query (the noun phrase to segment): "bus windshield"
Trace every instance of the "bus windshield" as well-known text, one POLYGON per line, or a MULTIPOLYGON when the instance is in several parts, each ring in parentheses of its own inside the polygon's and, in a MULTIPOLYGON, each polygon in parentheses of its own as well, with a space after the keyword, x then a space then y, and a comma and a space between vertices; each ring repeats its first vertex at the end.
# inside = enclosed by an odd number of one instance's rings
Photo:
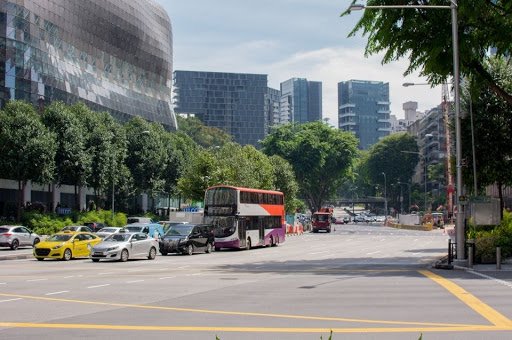
POLYGON ((205 205, 233 205, 237 203, 236 194, 236 190, 229 188, 219 187, 221 188, 215 188, 209 189, 206 193, 205 201, 205 205))
POLYGON ((235 218, 231 216, 227 217, 222 217, 216 216, 214 217, 207 217, 204 223, 211 223, 214 227, 214 233, 215 237, 227 237, 231 235, 236 231, 235 222, 235 218))

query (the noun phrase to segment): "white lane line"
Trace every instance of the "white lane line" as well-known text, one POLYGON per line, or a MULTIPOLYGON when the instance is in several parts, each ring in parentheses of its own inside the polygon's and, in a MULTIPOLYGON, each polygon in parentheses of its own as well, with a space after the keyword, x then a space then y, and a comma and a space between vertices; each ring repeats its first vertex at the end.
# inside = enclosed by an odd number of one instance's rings
POLYGON ((478 272, 472 270, 468 270, 468 272, 481 277, 488 279, 503 285, 508 287, 511 288, 512 288, 512 283, 509 282, 504 280, 498 279, 494 277, 478 272))
POLYGON ((308 253, 311 255, 315 255, 329 252, 327 251, 320 251, 322 252, 318 252, 308 253))
POLYGON ((134 280, 132 281, 128 281, 126 282, 127 284, 132 283, 142 282, 145 280, 134 280))
POLYGON ((4 285, 8 283, 5 282, 0 282, 0 285, 4 285))
POLYGON ((164 271, 170 269, 168 268, 161 268, 156 270, 160 271, 164 271))
POLYGON ((195 273, 191 274, 187 274, 186 276, 197 276, 202 274, 200 273, 195 273))
POLYGON ((64 279, 68 278, 72 278, 76 276, 72 275, 71 276, 67 276, 63 277, 64 279))
POLYGON ((182 266, 176 268, 178 269, 184 269, 190 267, 189 265, 185 265, 187 266, 182 266))
POLYGON ((97 274, 99 275, 107 275, 114 274, 114 272, 104 272, 102 273, 97 274))
POLYGON ((368 255, 373 255, 374 254, 381 253, 381 251, 374 251, 376 252, 372 252, 365 254, 368 255))
POLYGON ((12 298, 14 299, 0 300, 0 303, 14 301, 20 300, 23 298, 12 298))
POLYGON ((53 292, 44 294, 47 296, 51 295, 55 295, 60 294, 67 293, 70 291, 60 291, 56 292, 53 292))
POLYGON ((36 279, 28 280, 25 282, 31 282, 44 281, 49 279, 46 278, 39 278, 41 279, 36 279))
POLYGON ((109 284, 101 284, 103 285, 98 285, 86 287, 89 289, 102 287, 109 286, 111 285, 109 284))
POLYGON ((168 277, 162 277, 158 279, 161 280, 174 278, 177 276, 170 276, 168 277))

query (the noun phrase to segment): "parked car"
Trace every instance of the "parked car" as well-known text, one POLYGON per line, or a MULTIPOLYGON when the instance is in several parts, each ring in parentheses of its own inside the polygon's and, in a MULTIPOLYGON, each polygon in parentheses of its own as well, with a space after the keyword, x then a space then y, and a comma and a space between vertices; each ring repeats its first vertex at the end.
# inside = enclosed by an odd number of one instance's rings
POLYGON ((133 216, 127 218, 127 224, 142 223, 153 223, 153 221, 151 218, 147 217, 139 217, 133 216))
POLYGON ((23 226, 18 226, 4 225, 0 227, 0 247, 9 247, 13 250, 15 250, 19 247, 28 246, 33 246, 40 242, 41 238, 39 235, 33 232, 29 229, 23 226))
POLYGON ((93 232, 89 227, 85 226, 66 226, 61 231, 81 232, 86 232, 91 233, 93 232))
POLYGON ((158 223, 162 225, 163 227, 164 233, 167 232, 170 227, 175 225, 182 224, 187 224, 190 222, 186 222, 168 221, 159 221, 158 223))
POLYGON ((123 229, 118 233, 113 234, 104 239, 103 241, 92 248, 90 257, 93 262, 97 262, 102 259, 105 260, 117 260, 125 262, 129 259, 140 258, 146 258, 152 260, 154 260, 156 256, 158 245, 158 241, 144 233, 133 233, 127 232, 123 229))
POLYGON ((128 224, 123 228, 128 230, 126 231, 133 232, 141 232, 146 234, 154 238, 160 238, 165 234, 163 228, 163 226, 157 223, 134 223, 132 224, 128 224))
POLYGON ((95 234, 98 236, 103 239, 111 235, 119 232, 122 228, 116 227, 106 227, 101 229, 95 234))
POLYGON ((343 222, 346 224, 350 223, 351 219, 349 216, 345 216, 344 218, 343 216, 343 222))
POLYGON ((97 232, 103 228, 107 227, 106 226, 104 223, 96 222, 87 222, 83 224, 90 228, 92 232, 97 232))
POLYGON ((188 224, 179 224, 170 227, 159 243, 159 250, 162 255, 166 255, 169 253, 179 253, 191 255, 197 251, 203 251, 210 254, 214 248, 214 227, 210 224, 188 224))
POLYGON ((100 238, 94 234, 86 232, 80 232, 64 231, 52 235, 45 240, 38 243, 34 246, 33 254, 40 262, 46 258, 50 258, 61 259, 67 261, 73 258, 84 257, 89 257, 91 248, 100 242, 101 242, 101 238, 100 238))

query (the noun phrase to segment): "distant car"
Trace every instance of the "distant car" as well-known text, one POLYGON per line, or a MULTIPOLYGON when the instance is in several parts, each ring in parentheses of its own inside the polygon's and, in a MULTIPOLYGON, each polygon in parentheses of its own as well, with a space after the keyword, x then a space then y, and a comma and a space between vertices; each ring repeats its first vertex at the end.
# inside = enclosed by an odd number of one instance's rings
POLYGON ((344 224, 344 222, 342 218, 340 217, 336 217, 338 218, 334 218, 334 223, 337 224, 344 224))
POLYGON ((128 259, 142 258, 146 258, 151 260, 155 259, 158 247, 158 241, 144 233, 132 233, 122 230, 118 233, 112 234, 106 238, 100 243, 93 247, 91 251, 90 258, 93 262, 97 262, 101 260, 118 260, 125 263, 128 259))
POLYGON ((132 216, 127 218, 127 224, 142 223, 153 223, 153 221, 151 218, 147 217, 140 217, 132 216))
POLYGON ((351 220, 349 216, 345 216, 344 218, 343 216, 343 222, 346 224, 350 223, 351 220))
POLYGON ((13 250, 15 250, 19 247, 28 246, 33 246, 40 242, 41 238, 39 235, 33 232, 29 229, 23 226, 18 226, 4 225, 0 227, 0 247, 9 247, 13 250))
POLYGON ((50 258, 61 259, 67 261, 73 258, 88 257, 93 246, 101 242, 101 238, 91 233, 85 232, 80 232, 64 231, 52 235, 45 240, 36 244, 34 248, 33 254, 40 262, 46 258, 50 258))
POLYGON ((358 215, 354 217, 353 220, 353 221, 357 223, 360 222, 365 222, 366 218, 364 215, 358 215))
POLYGON ((96 222, 85 222, 84 225, 90 228, 92 232, 97 232, 103 228, 107 227, 106 226, 104 223, 96 222))
POLYGON ((88 227, 86 226, 66 226, 60 231, 64 231, 81 232, 86 232, 90 233, 94 232, 88 227))
POLYGON ((119 232, 122 228, 116 227, 106 227, 101 229, 95 234, 98 236, 103 239, 111 235, 119 232))
POLYGON ((170 227, 159 243, 159 250, 162 255, 166 255, 169 253, 179 253, 191 255, 195 252, 199 251, 203 251, 210 254, 214 248, 214 227, 210 224, 186 224, 179 224, 170 227))
POLYGON ((160 238, 165 234, 162 225, 157 223, 132 223, 134 224, 129 224, 124 227, 129 232, 141 232, 146 234, 154 238, 160 238))

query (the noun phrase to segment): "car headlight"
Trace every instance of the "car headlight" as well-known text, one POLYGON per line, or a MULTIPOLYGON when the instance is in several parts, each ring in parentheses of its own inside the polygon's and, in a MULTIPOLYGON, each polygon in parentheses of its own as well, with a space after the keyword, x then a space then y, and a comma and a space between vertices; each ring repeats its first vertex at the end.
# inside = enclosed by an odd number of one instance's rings
POLYGON ((113 247, 111 247, 107 249, 107 251, 111 251, 119 249, 119 247, 117 246, 113 247))
POLYGON ((54 250, 61 248, 63 245, 64 244, 59 244, 61 245, 57 245, 52 248, 54 250))

